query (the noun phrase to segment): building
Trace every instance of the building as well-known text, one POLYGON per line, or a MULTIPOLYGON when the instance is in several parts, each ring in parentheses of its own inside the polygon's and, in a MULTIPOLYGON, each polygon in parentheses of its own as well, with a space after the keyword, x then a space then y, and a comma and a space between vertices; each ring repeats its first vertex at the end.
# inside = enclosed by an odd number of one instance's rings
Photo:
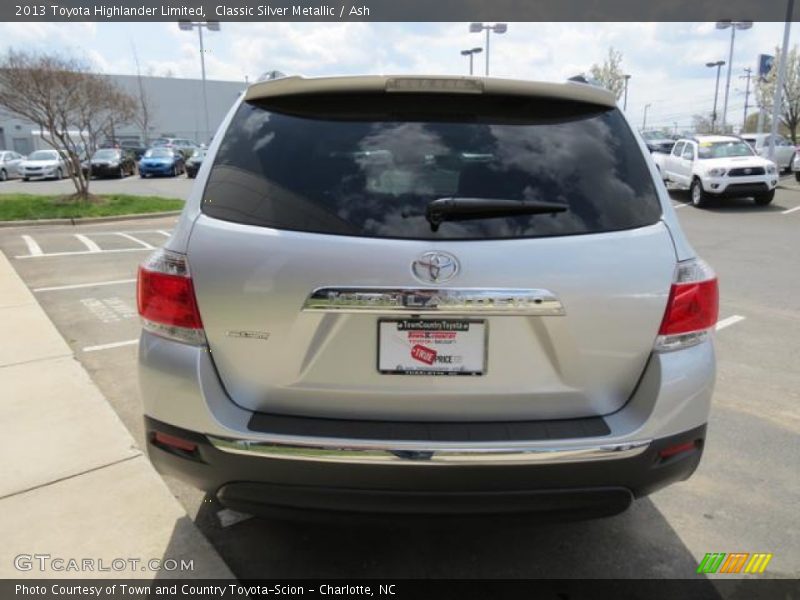
MULTIPOLYGON (((160 137, 175 137, 186 138, 202 143, 208 142, 237 97, 245 88, 245 82, 206 80, 208 102, 209 124, 210 132, 206 130, 202 80, 165 77, 141 76, 141 82, 147 96, 152 114, 150 126, 146 136, 135 124, 122 124, 115 128, 114 135, 118 140, 134 140, 142 142, 160 137)), ((0 112, 0 150, 9 149, 25 155, 36 149, 47 147, 42 141, 35 125, 0 112)), ((139 92, 139 77, 127 75, 109 75, 111 79, 124 90, 138 98, 139 92)))

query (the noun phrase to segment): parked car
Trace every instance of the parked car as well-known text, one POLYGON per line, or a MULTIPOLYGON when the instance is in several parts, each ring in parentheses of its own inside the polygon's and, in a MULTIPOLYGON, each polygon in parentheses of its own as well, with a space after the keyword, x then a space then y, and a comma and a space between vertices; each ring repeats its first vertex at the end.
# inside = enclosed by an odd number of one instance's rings
POLYGON ((675 143, 675 140, 657 131, 648 131, 641 133, 646 145, 651 152, 670 152, 675 143))
POLYGON ((792 162, 792 166, 791 169, 795 176, 796 181, 800 182, 800 154, 796 154, 792 162))
POLYGON ((141 159, 141 158, 147 150, 147 147, 138 143, 131 143, 123 142, 120 146, 121 149, 126 151, 133 155, 133 158, 137 161, 141 159))
POLYGON ((185 171, 185 161, 181 152, 175 149, 164 147, 155 147, 147 150, 140 161, 138 166, 140 177, 144 178, 153 175, 177 176, 185 171))
POLYGON ((207 149, 203 148, 196 148, 186 163, 186 174, 188 178, 192 178, 196 177, 198 171, 207 152, 207 149))
POLYGON ((61 179, 69 175, 69 169, 68 165, 69 159, 67 153, 63 151, 49 150, 38 150, 31 153, 19 166, 24 181, 28 181, 33 178, 44 178, 61 179))
MULTIPOLYGON (((792 162, 796 153, 796 148, 790 141, 780 136, 776 136, 775 141, 775 154, 774 158, 779 168, 779 171, 791 171, 792 162)), ((751 145, 757 154, 765 158, 769 156, 769 146, 770 134, 744 134, 740 137, 751 145)))
POLYGON ((213 166, 202 170, 171 238, 138 269, 138 308, 144 324, 139 346, 139 371, 149 457, 158 470, 186 479, 234 509, 265 514, 274 506, 344 512, 435 513, 543 512, 606 515, 625 510, 634 499, 691 476, 702 455, 715 370, 712 330, 717 320, 717 280, 685 238, 665 190, 652 176, 645 150, 609 91, 581 83, 539 83, 488 78, 368 76, 309 79, 294 77, 255 83, 239 98, 206 158, 213 166))
POLYGON ((692 202, 696 207, 705 207, 712 198, 753 197, 757 205, 767 205, 773 200, 778 180, 778 169, 775 163, 756 155, 752 147, 739 137, 707 135, 677 141, 671 154, 665 157, 659 169, 664 180, 689 189, 692 202))
POLYGON ((5 181, 11 178, 21 177, 21 165, 25 158, 25 157, 18 153, 13 151, 0 151, 0 181, 5 181))
POLYGON ((191 140, 183 138, 159 138, 151 142, 151 147, 165 147, 179 150, 184 155, 184 159, 190 157, 194 150, 198 145, 197 143, 191 140))
POLYGON ((132 154, 121 149, 109 148, 96 150, 90 160, 82 163, 82 170, 85 175, 89 175, 97 177, 113 177, 122 178, 128 175, 135 175, 136 171, 136 164, 132 154))

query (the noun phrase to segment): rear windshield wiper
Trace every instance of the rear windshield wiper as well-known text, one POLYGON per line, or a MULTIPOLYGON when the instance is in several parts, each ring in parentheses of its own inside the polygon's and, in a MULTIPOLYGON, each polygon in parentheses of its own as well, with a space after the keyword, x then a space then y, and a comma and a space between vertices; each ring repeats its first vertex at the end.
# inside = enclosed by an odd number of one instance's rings
POLYGON ((452 197, 434 199, 427 205, 425 215, 433 232, 437 231, 442 222, 448 221, 469 220, 519 215, 546 214, 564 212, 569 209, 566 204, 541 201, 482 198, 452 197))

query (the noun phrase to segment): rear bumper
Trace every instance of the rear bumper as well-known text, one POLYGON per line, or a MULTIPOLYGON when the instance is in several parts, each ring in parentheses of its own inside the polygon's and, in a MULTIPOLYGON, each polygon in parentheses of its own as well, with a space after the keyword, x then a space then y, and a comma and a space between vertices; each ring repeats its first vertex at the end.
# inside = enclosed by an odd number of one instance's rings
POLYGON ((176 168, 175 165, 168 164, 170 165, 160 165, 156 166, 152 165, 140 165, 139 170, 140 174, 153 175, 171 175, 173 168, 176 168))
POLYGON ((316 447, 308 447, 305 454, 263 455, 232 452, 215 444, 206 436, 146 418, 148 453, 158 471, 181 478, 217 497, 227 507, 254 514, 272 514, 275 507, 344 513, 435 514, 523 513, 554 513, 585 516, 602 516, 624 511, 634 498, 646 495, 669 484, 689 477, 698 465, 705 439, 705 425, 664 439, 649 441, 602 455, 601 446, 595 447, 596 455, 543 456, 533 461, 504 461, 442 463, 411 453, 404 455, 400 451, 392 462, 360 462, 350 455, 347 460, 332 461, 314 453, 330 445, 322 442, 316 447), (165 446, 153 440, 157 431, 195 443, 198 449, 190 453, 165 446), (688 443, 688 449, 666 458, 660 456, 660 450, 688 443))

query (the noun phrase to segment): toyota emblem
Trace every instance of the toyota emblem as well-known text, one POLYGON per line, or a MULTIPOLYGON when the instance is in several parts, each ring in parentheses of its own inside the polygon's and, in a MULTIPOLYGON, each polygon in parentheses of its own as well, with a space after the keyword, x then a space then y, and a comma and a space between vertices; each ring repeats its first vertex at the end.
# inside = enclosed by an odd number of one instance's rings
POLYGON ((459 264, 456 258, 451 254, 444 252, 432 251, 425 253, 417 259, 412 262, 412 271, 415 277, 421 281, 428 283, 440 283, 448 281, 454 277, 459 271, 459 264))

